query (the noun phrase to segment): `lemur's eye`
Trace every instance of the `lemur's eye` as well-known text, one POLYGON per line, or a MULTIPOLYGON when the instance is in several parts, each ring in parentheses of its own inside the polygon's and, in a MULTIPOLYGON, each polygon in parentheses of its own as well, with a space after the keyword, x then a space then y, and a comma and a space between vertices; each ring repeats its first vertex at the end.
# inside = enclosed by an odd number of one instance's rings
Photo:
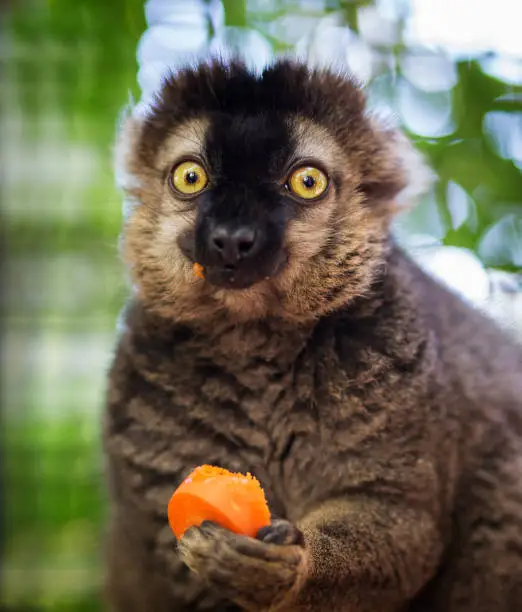
POLYGON ((291 173, 286 186, 296 195, 300 198, 308 200, 317 198, 324 194, 328 186, 328 179, 325 173, 318 169, 312 166, 304 166, 296 169, 291 173))
POLYGON ((191 195, 196 194, 201 191, 207 186, 208 178, 204 168, 198 163, 194 161, 184 161, 173 168, 170 178, 170 184, 174 190, 184 195, 191 195))

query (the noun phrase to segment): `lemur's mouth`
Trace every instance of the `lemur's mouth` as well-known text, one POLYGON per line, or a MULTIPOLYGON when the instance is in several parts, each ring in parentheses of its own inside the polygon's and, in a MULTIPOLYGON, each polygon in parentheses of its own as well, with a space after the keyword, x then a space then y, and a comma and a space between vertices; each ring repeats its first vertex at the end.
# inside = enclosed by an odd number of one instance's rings
POLYGON ((214 265, 215 266, 203 266, 202 273, 204 280, 217 287, 225 289, 236 290, 242 290, 247 289, 261 282, 269 280, 278 275, 284 268, 288 261, 287 253, 282 250, 280 256, 275 258, 270 265, 266 265, 262 267, 254 269, 250 267, 214 265))
POLYGON ((199 261, 196 255, 193 233, 188 232, 179 236, 177 243, 182 253, 193 266, 193 272, 196 277, 216 287, 233 290, 243 290, 261 282, 270 280, 281 272, 287 264, 289 256, 287 251, 283 248, 271 253, 265 251, 263 257, 253 259, 239 258, 232 264, 214 260, 206 261, 199 261))

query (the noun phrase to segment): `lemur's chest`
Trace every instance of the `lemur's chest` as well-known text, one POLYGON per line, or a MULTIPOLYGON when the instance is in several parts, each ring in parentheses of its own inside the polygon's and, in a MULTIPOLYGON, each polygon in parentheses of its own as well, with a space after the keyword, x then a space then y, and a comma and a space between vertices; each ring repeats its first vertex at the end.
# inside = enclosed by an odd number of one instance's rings
POLYGON ((144 492, 163 508, 172 491, 194 467, 206 462, 241 472, 250 471, 260 479, 275 515, 285 516, 292 520, 302 509, 336 490, 342 492, 359 475, 370 469, 376 442, 382 447, 387 423, 386 403, 395 395, 386 366, 374 368, 367 349, 361 361, 352 350, 352 367, 339 357, 333 335, 297 341, 290 339, 286 342, 272 335, 252 333, 246 340, 242 335, 228 339, 227 346, 235 349, 230 355, 212 343, 191 339, 162 347, 161 351, 145 346, 133 358, 137 380, 132 385, 132 400, 123 406, 122 433, 111 441, 114 455, 124 454, 133 474, 130 479, 142 499, 144 492))
POLYGON ((344 473, 341 467, 331 470, 342 446, 357 453, 357 444, 365 438, 371 429, 372 415, 365 405, 365 400, 352 392, 347 374, 331 363, 321 364, 314 359, 303 356, 284 369, 273 363, 258 361, 240 371, 201 363, 197 360, 185 362, 183 376, 172 373, 171 414, 175 415, 176 431, 171 447, 172 459, 179 467, 180 480, 198 464, 209 463, 237 471, 254 473, 262 483, 274 513, 292 519, 306 505, 321 497, 323 492, 342 485, 344 473))

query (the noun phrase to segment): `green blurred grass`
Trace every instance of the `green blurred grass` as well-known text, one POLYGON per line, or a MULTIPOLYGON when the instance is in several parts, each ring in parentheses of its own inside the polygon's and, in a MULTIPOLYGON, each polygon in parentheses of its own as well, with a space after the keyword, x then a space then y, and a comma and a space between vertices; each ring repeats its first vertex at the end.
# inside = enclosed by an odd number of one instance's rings
POLYGON ((113 1, 21 2, 7 15, 6 48, 9 61, 2 64, 1 110, 4 141, 9 147, 3 192, 8 254, 5 270, 7 292, 2 295, 3 341, 1 346, 3 383, 0 390, 4 417, 2 433, 5 500, 4 520, 7 539, 4 553, 0 602, 9 609, 82 612, 100 610, 101 548, 105 510, 100 435, 106 369, 109 363, 118 312, 125 296, 124 278, 117 257, 117 236, 121 219, 121 199, 115 189, 112 172, 112 151, 116 118, 131 89, 136 93, 136 44, 145 27, 142 1, 113 1))
POLYGON ((76 609, 76 600, 88 602, 99 587, 100 547, 104 492, 100 484, 101 467, 97 428, 91 417, 60 417, 55 423, 44 415, 9 427, 9 437, 4 443, 7 476, 5 484, 8 496, 6 523, 10 532, 7 550, 8 563, 4 571, 4 599, 10 603, 39 605, 44 610, 76 609))

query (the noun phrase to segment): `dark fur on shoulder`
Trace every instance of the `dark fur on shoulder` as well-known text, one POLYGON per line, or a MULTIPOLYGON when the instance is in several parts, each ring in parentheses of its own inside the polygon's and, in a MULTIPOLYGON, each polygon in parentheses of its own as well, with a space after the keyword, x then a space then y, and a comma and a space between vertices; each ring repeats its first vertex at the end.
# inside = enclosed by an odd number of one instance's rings
POLYGON ((410 144, 398 133, 367 115, 363 93, 350 79, 283 61, 254 76, 241 65, 208 64, 170 76, 148 117, 126 121, 119 154, 128 176, 123 185, 133 205, 125 224, 121 247, 134 287, 111 371, 105 427, 112 514, 110 529, 107 592, 112 612, 234 611, 341 612, 514 612, 522 599, 522 353, 494 325, 425 275, 392 241, 389 227, 396 209, 412 204, 428 177, 410 144), (209 522, 191 529, 177 543, 167 523, 166 509, 171 493, 194 467, 205 462, 257 475, 265 490, 274 520, 253 539, 239 536, 209 522), (193 260, 205 257, 210 271, 216 264, 208 252, 208 236, 216 225, 229 223, 256 229, 264 239, 244 277, 251 281, 238 289, 193 276, 193 260), (289 169, 305 161, 322 169, 331 181, 322 198, 301 203, 285 188, 289 169), (198 159, 209 175, 209 187, 187 200, 169 187, 171 169, 183 159, 198 159))

